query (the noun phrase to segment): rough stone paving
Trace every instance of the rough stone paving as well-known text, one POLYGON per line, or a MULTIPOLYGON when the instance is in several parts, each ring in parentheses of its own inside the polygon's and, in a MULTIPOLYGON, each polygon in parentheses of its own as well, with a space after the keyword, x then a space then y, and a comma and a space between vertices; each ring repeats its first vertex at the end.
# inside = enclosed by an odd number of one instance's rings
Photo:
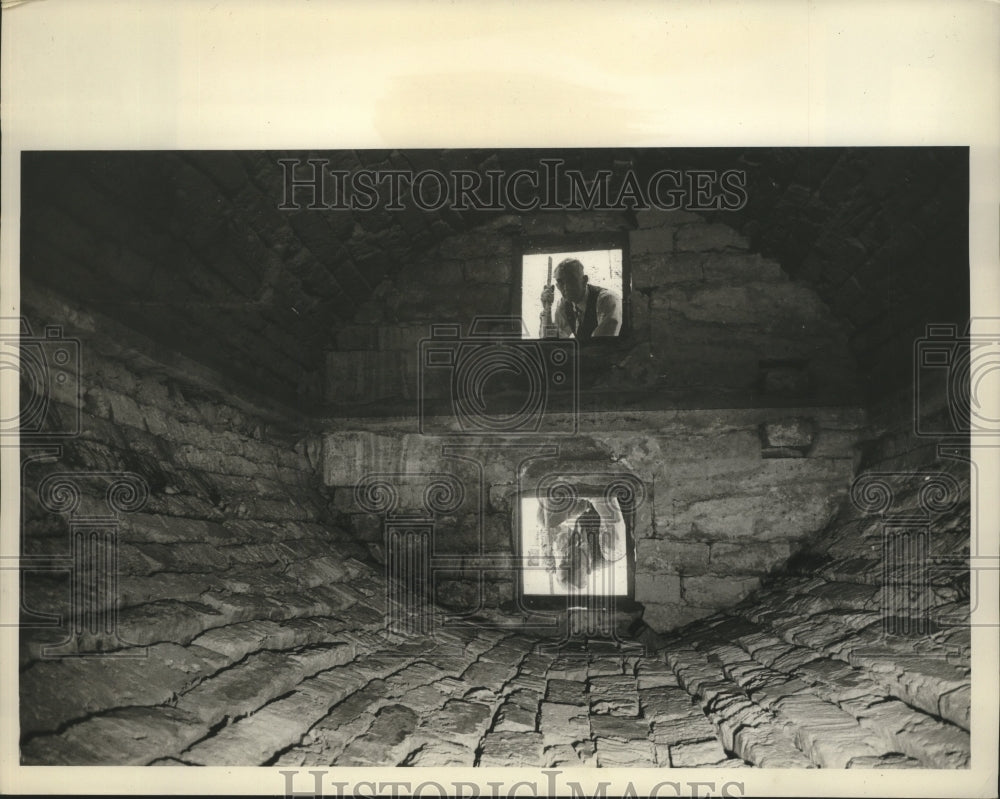
POLYGON ((157 644, 143 660, 112 659, 34 664, 21 679, 53 680, 50 670, 90 670, 98 691, 52 695, 53 706, 40 706, 34 730, 29 716, 23 763, 168 765, 640 767, 889 768, 959 768, 969 765, 968 670, 960 665, 968 635, 930 636, 919 642, 862 634, 845 646, 845 621, 821 612, 809 617, 779 612, 765 603, 742 615, 719 615, 665 639, 647 631, 645 654, 553 648, 551 643, 514 631, 470 625, 445 628, 424 639, 387 636, 373 596, 332 616, 240 622, 211 629, 187 645, 157 644), (111 686, 131 704, 98 709, 101 686, 111 686))

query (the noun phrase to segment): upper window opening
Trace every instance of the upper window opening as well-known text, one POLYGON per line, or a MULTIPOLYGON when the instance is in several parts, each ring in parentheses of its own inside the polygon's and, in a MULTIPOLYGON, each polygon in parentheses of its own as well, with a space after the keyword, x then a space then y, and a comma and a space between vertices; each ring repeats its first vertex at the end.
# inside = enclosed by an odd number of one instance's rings
POLYGON ((521 313, 524 324, 523 338, 541 338, 551 336, 584 338, 620 336, 624 325, 625 280, 623 274, 623 252, 621 248, 583 250, 565 250, 531 253, 522 255, 521 294, 521 313), (543 302, 543 293, 547 286, 552 286, 551 325, 543 302))

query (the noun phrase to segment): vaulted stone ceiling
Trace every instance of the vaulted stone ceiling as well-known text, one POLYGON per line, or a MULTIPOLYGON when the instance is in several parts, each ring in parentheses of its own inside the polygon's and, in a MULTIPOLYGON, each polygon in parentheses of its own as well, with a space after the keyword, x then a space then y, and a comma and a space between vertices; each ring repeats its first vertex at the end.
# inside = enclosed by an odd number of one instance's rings
POLYGON ((537 171, 540 158, 558 157, 586 174, 605 169, 647 176, 660 169, 741 169, 747 171, 747 205, 738 211, 714 211, 714 217, 739 229, 761 253, 776 258, 793 278, 810 283, 850 328, 852 347, 876 397, 906 376, 913 339, 928 321, 962 321, 968 316, 968 162, 965 148, 770 148, 763 149, 407 151, 265 152, 159 152, 25 153, 22 164, 22 276, 75 298, 154 339, 278 399, 312 406, 318 393, 324 351, 338 320, 348 320, 379 285, 441 239, 494 218, 500 211, 342 210, 282 210, 283 158, 324 158, 332 169, 470 170, 537 171))

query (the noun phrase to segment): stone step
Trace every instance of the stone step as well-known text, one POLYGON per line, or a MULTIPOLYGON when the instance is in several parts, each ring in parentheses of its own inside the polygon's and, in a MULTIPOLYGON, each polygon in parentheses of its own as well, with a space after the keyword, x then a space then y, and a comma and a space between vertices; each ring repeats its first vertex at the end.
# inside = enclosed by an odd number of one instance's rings
POLYGON ((813 763, 801 750, 793 737, 774 721, 774 717, 749 697, 717 666, 710 664, 707 657, 690 646, 680 645, 668 647, 667 660, 682 687, 697 700, 701 708, 717 730, 717 740, 726 742, 733 754, 745 761, 764 768, 814 768, 813 763))
POLYGON ((931 634, 917 637, 884 635, 879 614, 858 614, 823 613, 809 618, 776 618, 770 629, 786 643, 812 653, 809 657, 823 655, 843 661, 862 670, 871 681, 878 684, 886 694, 897 696, 930 715, 942 717, 968 731, 971 682, 966 654, 960 643, 949 645, 946 640, 931 634))
POLYGON ((334 643, 289 652, 265 651, 252 654, 232 667, 216 674, 180 696, 177 701, 177 707, 200 719, 208 725, 215 725, 225 719, 238 719, 251 713, 291 690, 307 677, 348 662, 354 657, 354 649, 348 643, 334 643))
POLYGON ((197 716, 174 707, 121 708, 74 724, 58 735, 45 735, 34 737, 21 746, 21 761, 23 765, 131 765, 135 766, 144 765, 165 755, 176 754, 207 734, 211 728, 197 716))
POLYGON ((34 699, 20 704, 21 736, 54 731, 72 721, 123 706, 153 706, 166 704, 204 679, 232 662, 232 658, 198 646, 183 647, 173 644, 162 644, 146 649, 122 651, 115 657, 69 658, 36 662, 20 675, 21 691, 34 699))

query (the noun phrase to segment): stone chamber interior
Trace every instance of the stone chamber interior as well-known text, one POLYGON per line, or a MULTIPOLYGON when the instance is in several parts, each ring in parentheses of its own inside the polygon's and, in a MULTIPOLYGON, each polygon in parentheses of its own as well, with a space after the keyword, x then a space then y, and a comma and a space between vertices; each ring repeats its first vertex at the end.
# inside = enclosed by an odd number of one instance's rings
POLYGON ((23 765, 154 765, 966 768, 970 758, 970 467, 955 419, 954 368, 913 363, 924 344, 961 355, 968 314, 968 151, 963 148, 693 150, 24 153, 22 160, 21 267, 22 312, 20 738, 23 765), (535 435, 461 430, 445 396, 424 385, 420 347, 431 325, 519 313, 519 256, 529 248, 584 247, 599 240, 618 243, 628 267, 627 336, 581 351, 575 407, 541 406, 547 424, 535 435), (737 210, 385 210, 283 210, 283 158, 328 160, 330 169, 532 171, 552 155, 585 174, 736 169, 745 173, 747 203, 737 210), (559 473, 634 475, 642 489, 632 528, 633 603, 607 627, 581 629, 579 615, 526 609, 518 600, 517 504, 528 480, 559 473), (429 525, 429 537, 411 560, 387 535, 398 522, 429 525), (955 326, 923 344, 929 324, 955 326))

